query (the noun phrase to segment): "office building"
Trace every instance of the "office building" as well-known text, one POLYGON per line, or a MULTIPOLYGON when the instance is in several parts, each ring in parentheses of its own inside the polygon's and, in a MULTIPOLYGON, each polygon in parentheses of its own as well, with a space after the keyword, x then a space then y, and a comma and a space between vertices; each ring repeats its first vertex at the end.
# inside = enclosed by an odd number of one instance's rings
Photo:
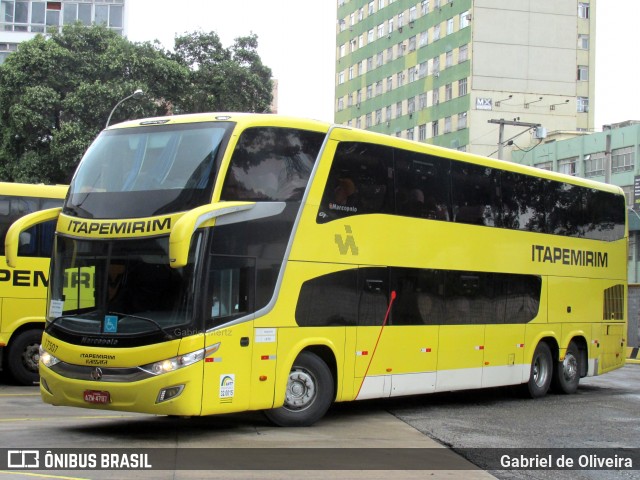
POLYGON ((125 0, 74 0, 49 1, 23 0, 0 0, 0 64, 11 53, 17 50, 19 43, 32 38, 39 34, 44 34, 59 31, 65 25, 80 22, 85 25, 102 24, 122 35, 126 35, 126 5, 125 0))
POLYGON ((342 124, 485 155, 510 159, 512 150, 543 138, 547 132, 560 130, 585 131, 593 130, 594 69, 595 1, 557 0, 512 0, 508 2, 493 0, 338 0, 337 19, 335 121, 342 124))

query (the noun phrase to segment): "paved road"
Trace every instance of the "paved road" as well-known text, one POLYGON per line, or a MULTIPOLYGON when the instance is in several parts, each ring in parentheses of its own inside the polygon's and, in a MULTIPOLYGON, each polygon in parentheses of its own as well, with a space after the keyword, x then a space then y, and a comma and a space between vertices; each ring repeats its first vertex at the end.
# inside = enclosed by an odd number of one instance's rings
MULTIPOLYGON (((387 405, 386 409, 424 434, 459 451, 463 449, 480 449, 463 452, 474 464, 487 468, 482 449, 493 448, 534 448, 587 449, 597 453, 599 448, 640 448, 640 365, 627 365, 621 369, 601 376, 582 379, 578 392, 573 395, 551 395, 535 400, 522 399, 510 389, 498 389, 417 397, 387 405)), ((558 478, 577 479, 599 479, 640 478, 640 470, 629 472, 582 471, 561 472, 557 471, 490 471, 499 479, 554 479, 558 478)))
MULTIPOLYGON (((310 428, 292 429, 272 427, 259 412, 200 418, 170 418, 54 407, 41 403, 36 387, 16 387, 0 384, 0 449, 159 448, 188 452, 198 448, 277 448, 280 453, 295 447, 333 449, 325 452, 339 453, 347 448, 377 449, 384 453, 391 448, 424 449, 439 469, 443 463, 468 470, 406 470, 393 472, 378 470, 336 472, 340 478, 385 479, 463 478, 467 480, 496 478, 505 479, 611 479, 640 478, 639 472, 557 471, 469 470, 472 466, 444 446, 450 447, 484 469, 490 469, 482 450, 518 447, 567 448, 640 447, 640 365, 629 365, 620 370, 600 377, 584 379, 577 394, 569 396, 552 395, 536 400, 521 399, 509 389, 452 393, 379 401, 360 402, 336 405, 322 421, 310 428)), ((298 471, 217 471, 213 469, 207 472, 187 470, 169 471, 80 471, 30 472, 42 478, 116 478, 192 479, 205 478, 280 478, 303 475, 308 480, 336 475, 320 470, 298 471)), ((0 472, 0 478, 35 478, 12 471, 0 472)))
MULTIPOLYGON (((325 419, 311 428, 280 428, 271 426, 259 412, 196 418, 171 418, 56 407, 41 403, 36 387, 13 387, 0 385, 0 453, 7 454, 3 449, 40 449, 40 461, 46 449, 69 448, 76 452, 82 448, 108 449, 131 448, 141 451, 146 448, 167 448, 167 455, 174 455, 176 451, 189 453, 198 452, 198 448, 216 449, 229 448, 229 457, 213 461, 211 471, 178 470, 164 471, 128 471, 82 470, 30 471, 28 476, 14 469, 0 472, 0 478, 38 478, 145 479, 253 478, 285 478, 302 476, 308 480, 332 477, 362 479, 388 479, 389 475, 398 479, 456 479, 462 475, 469 480, 490 480, 492 476, 476 468, 461 457, 373 403, 341 405, 331 410, 325 419), (282 457, 283 453, 291 458, 291 464, 300 465, 300 458, 291 457, 291 448, 322 449, 320 456, 330 463, 336 459, 326 455, 343 455, 347 448, 360 448, 359 454, 368 449, 376 449, 373 456, 363 455, 368 460, 361 468, 373 468, 375 462, 380 461, 394 449, 407 453, 426 452, 435 470, 402 470, 392 473, 387 470, 351 470, 332 473, 320 470, 299 471, 264 470, 216 471, 216 464, 243 453, 242 449, 255 448, 261 454, 271 449, 282 457), (443 464, 447 468, 461 468, 465 470, 443 470, 443 464)), ((254 462, 254 459, 240 456, 239 462, 254 462)), ((220 455, 220 450, 203 452, 208 455, 220 455)))

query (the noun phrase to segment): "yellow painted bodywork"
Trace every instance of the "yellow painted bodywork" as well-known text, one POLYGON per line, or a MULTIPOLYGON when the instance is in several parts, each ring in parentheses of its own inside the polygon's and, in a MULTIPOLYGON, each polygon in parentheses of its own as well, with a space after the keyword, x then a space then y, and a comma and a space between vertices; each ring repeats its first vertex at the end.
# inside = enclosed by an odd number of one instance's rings
MULTIPOLYGON (((211 205, 172 219, 172 226, 182 225, 178 234, 171 231, 177 257, 185 259, 192 230, 214 227, 216 219, 203 216, 226 206, 224 202, 217 203, 230 157, 241 131, 256 126, 280 126, 328 132, 328 137, 307 194, 272 307, 260 317, 182 340, 133 349, 78 347, 56 340, 56 356, 66 362, 83 364, 81 354, 91 352, 118 356, 108 365, 115 368, 141 365, 220 343, 212 357, 189 367, 139 382, 110 384, 66 379, 41 366, 48 389, 40 388, 46 403, 176 415, 203 415, 282 406, 290 368, 303 349, 327 352, 335 360, 336 401, 354 400, 363 387, 365 376, 380 379, 380 396, 394 395, 394 379, 416 374, 425 374, 432 390, 448 388, 445 377, 450 374, 455 380, 450 389, 475 388, 528 382, 530 362, 537 344, 544 340, 557 347, 558 360, 562 360, 570 341, 584 341, 588 349, 589 374, 599 374, 624 365, 625 320, 603 320, 603 290, 621 284, 626 285, 627 237, 612 243, 478 226, 383 215, 354 216, 321 224, 315 222, 335 150, 340 141, 372 142, 422 152, 618 193, 617 187, 402 140, 393 137, 312 122, 274 116, 223 114, 200 115, 167 118, 172 122, 213 121, 217 118, 238 122, 223 158, 211 205), (539 275, 543 281, 538 316, 528 324, 480 325, 444 325, 365 327, 298 327, 295 321, 296 302, 303 282, 322 275, 355 267, 386 266, 539 275), (533 263, 532 245, 605 252, 609 261, 607 267, 571 266, 561 263, 533 263), (84 390, 99 387, 111 391, 112 404, 99 406, 86 404, 81 397, 84 390), (156 404, 159 389, 176 384, 186 384, 183 394, 165 403, 156 404)), ((141 121, 134 121, 111 128, 135 128, 141 121)))
MULTIPOLYGON (((42 328, 46 310, 46 290, 48 282, 50 260, 46 258, 18 256, 19 238, 19 231, 17 236, 11 235, 10 247, 5 246, 6 257, 0 256, 0 346, 4 347, 10 344, 12 336, 22 327, 42 328), (11 263, 9 258, 12 252, 11 263)), ((57 186, 11 183, 0 182, 0 195, 6 196, 51 199, 63 200, 67 192, 67 186, 57 186)), ((42 218, 42 210, 33 214, 42 218)))

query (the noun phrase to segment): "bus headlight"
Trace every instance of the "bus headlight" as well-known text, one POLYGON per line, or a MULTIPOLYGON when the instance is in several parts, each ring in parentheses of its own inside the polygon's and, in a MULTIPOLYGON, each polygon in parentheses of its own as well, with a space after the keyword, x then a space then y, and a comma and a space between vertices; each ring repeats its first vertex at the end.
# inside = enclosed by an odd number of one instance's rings
POLYGON ((182 355, 141 366, 139 368, 154 375, 159 375, 167 373, 189 366, 202 360, 206 357, 214 353, 219 349, 220 343, 218 343, 206 348, 182 355))
POLYGON ((42 346, 40 346, 39 349, 39 358, 43 365, 49 368, 55 365, 61 361, 56 357, 52 355, 48 352, 44 350, 42 346))

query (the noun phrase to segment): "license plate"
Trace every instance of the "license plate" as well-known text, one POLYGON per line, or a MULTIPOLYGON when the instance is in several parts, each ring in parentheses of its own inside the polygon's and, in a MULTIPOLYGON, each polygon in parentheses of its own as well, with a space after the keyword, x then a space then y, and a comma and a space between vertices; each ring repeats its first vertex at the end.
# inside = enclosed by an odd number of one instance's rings
POLYGON ((110 403, 110 394, 108 391, 104 391, 86 390, 84 393, 84 401, 89 403, 98 404, 106 404, 110 403))

